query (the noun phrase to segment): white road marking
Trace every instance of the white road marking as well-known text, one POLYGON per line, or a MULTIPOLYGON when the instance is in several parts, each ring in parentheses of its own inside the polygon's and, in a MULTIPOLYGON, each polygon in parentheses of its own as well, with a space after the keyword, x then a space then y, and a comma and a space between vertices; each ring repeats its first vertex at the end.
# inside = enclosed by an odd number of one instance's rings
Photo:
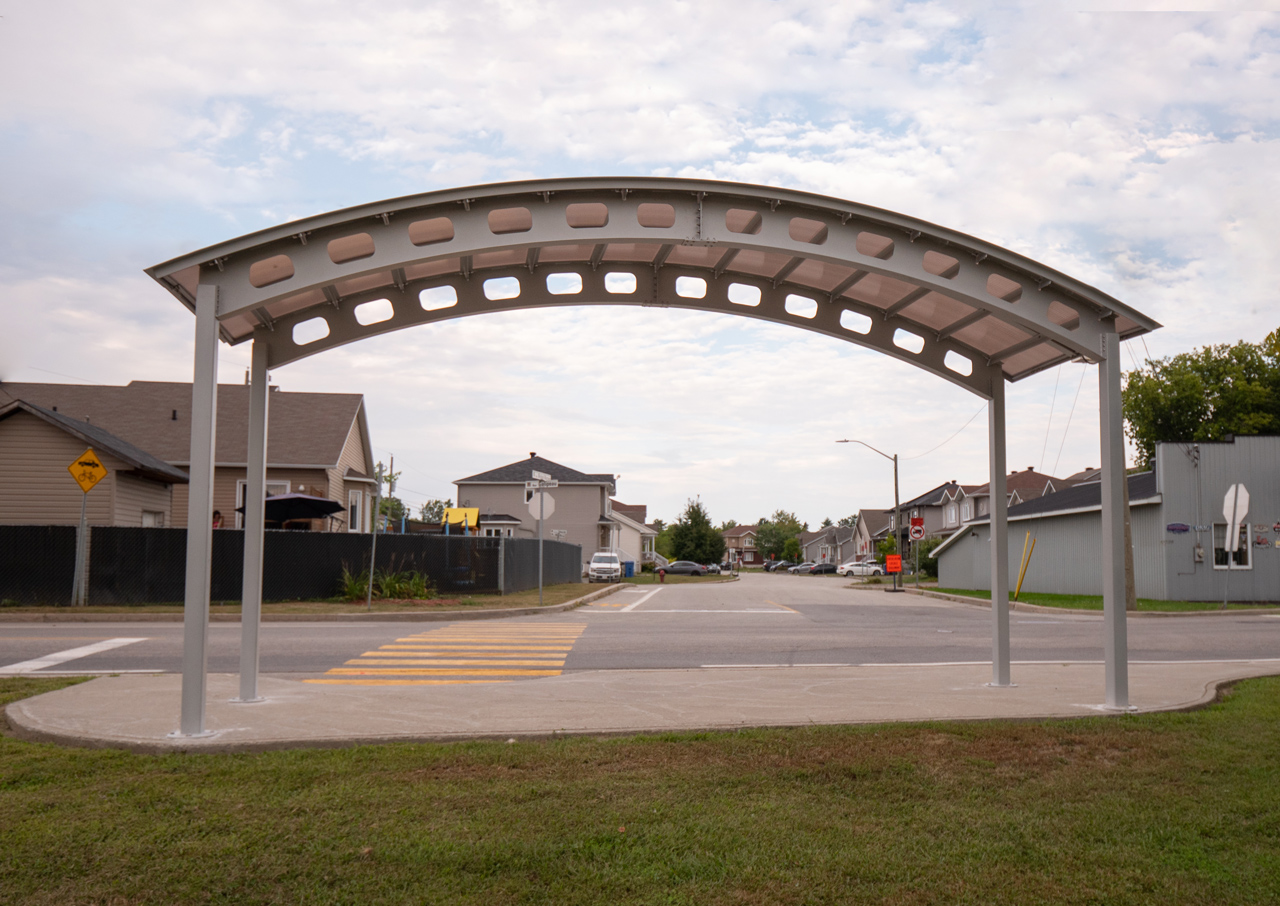
POLYGON ((0 675, 26 674, 98 653, 146 640, 145 638, 115 638, 105 640, 89 645, 53 653, 43 657, 0 667, 0 675))
MULTIPOLYGON (((642 613, 724 613, 743 614, 747 613, 756 614, 792 615, 802 615, 795 611, 787 610, 757 609, 652 609, 642 613)), ((634 604, 618 612, 626 612, 636 605, 634 604)))
POLYGON ((704 669, 754 668, 752 669, 767 668, 829 667, 847 667, 856 665, 848 663, 820 663, 812 664, 806 663, 804 664, 705 664, 700 666, 704 669))
POLYGON ((647 590, 642 588, 632 587, 634 588, 623 589, 620 593, 642 594, 646 594, 647 590))
POLYGON ((618 612, 629 612, 633 610, 641 604, 648 600, 662 590, 662 588, 656 588, 651 591, 634 601, 634 602, 623 608, 618 612))

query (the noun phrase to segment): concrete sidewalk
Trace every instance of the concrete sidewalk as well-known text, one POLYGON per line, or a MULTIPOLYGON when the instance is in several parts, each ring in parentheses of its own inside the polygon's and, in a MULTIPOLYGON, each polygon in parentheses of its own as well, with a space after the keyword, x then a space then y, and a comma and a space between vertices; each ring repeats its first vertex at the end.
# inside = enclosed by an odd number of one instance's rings
MULTIPOLYGON (((147 752, 234 752, 392 742, 524 738, 906 721, 1016 719, 1109 714, 1102 706, 1105 670, 1100 662, 1013 662, 1014 687, 992 688, 990 663, 665 670, 586 671, 527 681, 480 685, 324 686, 279 676, 262 676, 259 689, 266 701, 253 704, 231 703, 238 690, 235 675, 210 675, 205 739, 170 737, 179 724, 180 675, 112 675, 9 705, 6 714, 15 734, 25 739, 147 752)), ((1131 701, 1139 711, 1186 709, 1213 701, 1221 684, 1248 677, 1280 674, 1280 659, 1130 663, 1131 701)))

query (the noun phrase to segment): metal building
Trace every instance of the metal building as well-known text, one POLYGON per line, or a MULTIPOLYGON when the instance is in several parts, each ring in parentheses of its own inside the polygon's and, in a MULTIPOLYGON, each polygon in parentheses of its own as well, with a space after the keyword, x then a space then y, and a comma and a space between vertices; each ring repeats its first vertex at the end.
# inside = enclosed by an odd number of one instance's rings
MULTIPOLYGON (((1211 442, 1157 444, 1153 470, 1128 477, 1136 596, 1159 600, 1280 602, 1280 436, 1258 436, 1211 442), (1231 486, 1244 483, 1250 498, 1248 513, 1239 528, 1240 542, 1234 555, 1225 549, 1228 530, 1223 514, 1224 498, 1231 486)), ((1009 508, 1007 541, 1010 587, 1014 585, 1028 534, 1036 540, 1021 589, 1034 593, 1103 594, 1100 484, 1095 480, 1009 508)), ((937 548, 940 587, 990 589, 990 524, 986 519, 966 524, 937 548)))

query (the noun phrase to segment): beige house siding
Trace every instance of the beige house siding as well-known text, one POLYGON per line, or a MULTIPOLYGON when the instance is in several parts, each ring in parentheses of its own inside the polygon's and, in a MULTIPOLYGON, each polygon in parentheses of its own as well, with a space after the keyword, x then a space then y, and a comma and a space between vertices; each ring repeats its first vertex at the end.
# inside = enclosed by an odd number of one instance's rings
MULTIPOLYGON (((78 524, 83 494, 66 467, 87 448, 87 443, 25 412, 17 412, 0 423, 0 522, 7 524, 78 524)), ((92 525, 140 525, 142 508, 165 512, 166 525, 171 516, 171 486, 125 474, 133 467, 102 451, 95 450, 109 474, 90 491, 86 499, 88 523, 92 525)))
MULTIPOLYGON (((601 549, 599 521, 608 490, 599 485, 578 485, 562 484, 546 492, 555 502, 555 511, 546 521, 544 537, 549 539, 551 529, 565 529, 565 542, 581 545, 585 565, 595 551, 601 549)), ((538 529, 537 519, 531 516, 522 484, 477 484, 458 484, 459 506, 479 507, 482 517, 489 513, 506 513, 521 520, 521 525, 516 530, 515 537, 536 538, 538 529)))
MULTIPOLYGON (((246 468, 224 466, 215 468, 213 509, 222 513, 224 527, 235 527, 235 512, 237 505, 237 482, 245 480, 246 468)), ((326 469, 282 469, 268 468, 267 481, 288 481, 290 492, 326 497, 328 485, 326 469)), ((186 527, 188 501, 188 487, 184 485, 175 485, 173 497, 173 524, 179 527, 186 527)), ((318 524, 328 520, 313 520, 318 524)))
POLYGON ((368 527, 368 516, 372 506, 372 497, 375 486, 369 483, 345 480, 348 469, 372 476, 371 455, 366 450, 360 426, 359 416, 352 423, 336 467, 328 470, 329 492, 327 496, 344 507, 344 512, 335 515, 335 525, 338 518, 342 520, 341 526, 335 526, 347 530, 349 493, 353 491, 361 491, 360 520, 363 524, 357 528, 362 531, 368 527))

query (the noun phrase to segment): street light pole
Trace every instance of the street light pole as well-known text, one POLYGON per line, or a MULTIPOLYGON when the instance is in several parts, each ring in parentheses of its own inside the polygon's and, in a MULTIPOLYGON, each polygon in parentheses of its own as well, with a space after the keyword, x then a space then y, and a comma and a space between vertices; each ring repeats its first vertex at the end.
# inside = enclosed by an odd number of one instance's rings
MULTIPOLYGON (((895 541, 895 552, 901 554, 899 540, 901 527, 899 493, 898 458, 897 454, 890 455, 862 441, 854 439, 842 439, 835 442, 840 443, 857 443, 893 462, 894 472, 894 516, 892 528, 895 541)), ((899 584, 900 573, 894 573, 894 585, 892 591, 900 591, 899 584)))

